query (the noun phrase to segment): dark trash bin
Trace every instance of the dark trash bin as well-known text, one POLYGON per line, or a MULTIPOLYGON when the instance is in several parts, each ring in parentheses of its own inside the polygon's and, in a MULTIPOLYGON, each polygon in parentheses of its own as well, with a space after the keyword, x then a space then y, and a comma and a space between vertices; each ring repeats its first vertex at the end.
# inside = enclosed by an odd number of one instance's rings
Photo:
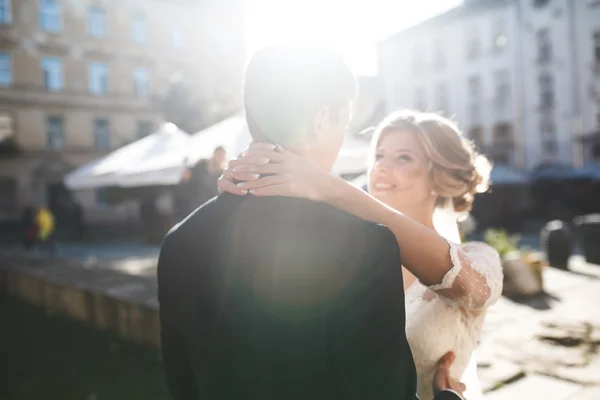
POLYGON ((579 217, 575 220, 577 227, 578 237, 583 255, 588 263, 600 265, 600 214, 591 214, 579 217))
POLYGON ((567 224, 559 220, 548 222, 541 230, 541 246, 547 258, 549 265, 557 268, 564 269, 568 269, 568 263, 573 251, 573 236, 571 230, 567 224))

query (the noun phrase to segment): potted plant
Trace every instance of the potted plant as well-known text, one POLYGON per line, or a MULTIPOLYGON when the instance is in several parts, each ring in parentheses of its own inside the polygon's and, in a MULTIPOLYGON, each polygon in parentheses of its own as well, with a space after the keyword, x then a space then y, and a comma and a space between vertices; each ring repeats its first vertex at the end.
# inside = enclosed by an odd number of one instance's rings
POLYGON ((516 294, 524 296, 532 296, 541 292, 543 287, 542 276, 543 259, 540 258, 538 254, 519 248, 519 235, 510 235, 504 230, 494 229, 490 229, 485 232, 484 237, 485 242, 497 251, 501 257, 504 274, 504 292, 507 294, 516 294))

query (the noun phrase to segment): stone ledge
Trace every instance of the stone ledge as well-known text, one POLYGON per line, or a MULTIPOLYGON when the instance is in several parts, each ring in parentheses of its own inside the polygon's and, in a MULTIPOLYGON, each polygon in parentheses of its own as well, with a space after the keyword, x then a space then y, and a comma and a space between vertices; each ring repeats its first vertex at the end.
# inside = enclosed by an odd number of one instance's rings
POLYGON ((56 312, 101 329, 112 331, 124 338, 142 344, 160 346, 158 303, 156 296, 156 281, 150 278, 128 275, 105 269, 88 269, 75 263, 63 260, 25 259, 0 257, 0 290, 12 296, 18 297, 49 312, 56 312))

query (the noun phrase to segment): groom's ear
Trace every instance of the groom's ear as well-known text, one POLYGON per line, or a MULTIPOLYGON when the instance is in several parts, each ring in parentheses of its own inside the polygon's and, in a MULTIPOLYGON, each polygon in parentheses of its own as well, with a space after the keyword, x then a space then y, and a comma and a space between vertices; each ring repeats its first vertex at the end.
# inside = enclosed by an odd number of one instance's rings
POLYGON ((313 126, 309 130, 308 134, 308 138, 310 142, 316 144, 320 144, 329 140, 328 135, 331 125, 331 118, 330 111, 328 107, 320 107, 317 111, 313 120, 313 126))

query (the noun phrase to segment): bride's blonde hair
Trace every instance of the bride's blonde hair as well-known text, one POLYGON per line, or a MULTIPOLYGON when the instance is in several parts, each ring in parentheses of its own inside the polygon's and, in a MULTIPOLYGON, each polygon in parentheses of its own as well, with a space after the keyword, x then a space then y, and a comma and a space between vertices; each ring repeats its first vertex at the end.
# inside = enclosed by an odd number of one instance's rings
POLYGON ((391 133, 402 132, 411 132, 415 134, 430 162, 430 177, 432 184, 432 188, 438 195, 436 207, 444 207, 450 200, 455 212, 466 212, 471 209, 475 194, 484 192, 488 189, 491 164, 485 156, 478 154, 473 143, 462 135, 460 131, 454 123, 448 119, 433 113, 425 113, 409 110, 404 110, 393 113, 386 118, 375 128, 372 139, 372 154, 376 154, 376 149, 384 136, 391 133))

